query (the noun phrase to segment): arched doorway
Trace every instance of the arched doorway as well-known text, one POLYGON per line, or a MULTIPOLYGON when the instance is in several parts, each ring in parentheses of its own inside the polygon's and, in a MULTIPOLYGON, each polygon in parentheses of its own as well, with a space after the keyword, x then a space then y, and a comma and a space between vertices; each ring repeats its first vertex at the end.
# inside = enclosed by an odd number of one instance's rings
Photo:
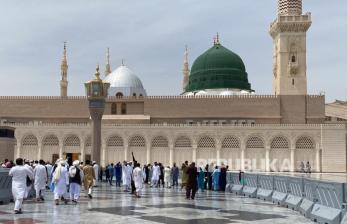
POLYGON ((124 157, 124 145, 122 137, 121 137, 117 135, 113 135, 107 139, 106 145, 107 147, 107 154, 106 163, 112 163, 123 162, 125 158, 124 157))
POLYGON ((147 157, 146 142, 144 137, 139 135, 134 135, 136 136, 131 137, 129 141, 129 152, 128 159, 129 157, 131 161, 132 159, 131 154, 133 151, 136 160, 141 164, 146 164, 147 162, 147 157))
POLYGON ((162 163, 165 166, 170 165, 170 154, 168 146, 168 141, 166 137, 160 136, 154 137, 151 143, 151 161, 154 162, 162 163))
POLYGON ((278 172, 289 171, 290 171, 291 166, 290 157, 290 153, 289 142, 286 137, 280 136, 278 136, 272 139, 270 146, 270 162, 269 160, 270 166, 270 171, 278 172))
POLYGON ((22 141, 22 146, 21 153, 20 157, 21 157, 24 159, 33 160, 37 160, 38 152, 38 139, 32 134, 28 134, 30 135, 25 136, 22 141))
POLYGON ((241 169, 241 164, 240 157, 241 159, 240 152, 240 141, 237 137, 233 136, 229 136, 225 138, 224 138, 222 142, 222 148, 220 154, 220 161, 226 165, 228 165, 230 169, 239 170, 241 169))
POLYGON ((188 137, 184 136, 181 136, 177 138, 174 145, 174 162, 176 162, 177 166, 180 167, 182 163, 183 163, 186 161, 192 162, 192 143, 190 139, 188 137))
POLYGON ((246 151, 244 161, 244 166, 245 170, 257 171, 266 169, 265 168, 265 154, 264 141, 262 138, 255 136, 251 136, 246 142, 246 151))
POLYGON ((213 137, 207 136, 203 136, 205 137, 200 138, 198 142, 197 154, 196 157, 197 161, 196 162, 198 167, 205 167, 207 163, 208 164, 212 164, 210 163, 216 164, 217 160, 216 149, 216 142, 213 137))
POLYGON ((57 160, 55 159, 59 157, 59 141, 58 137, 52 134, 48 135, 43 138, 42 147, 42 159, 47 162, 55 163, 56 161, 53 160, 57 160))

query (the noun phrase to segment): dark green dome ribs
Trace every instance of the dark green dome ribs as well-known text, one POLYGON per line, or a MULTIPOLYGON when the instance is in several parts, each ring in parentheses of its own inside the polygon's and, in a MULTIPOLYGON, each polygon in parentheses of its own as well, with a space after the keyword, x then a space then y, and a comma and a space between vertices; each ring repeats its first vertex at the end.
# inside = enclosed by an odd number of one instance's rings
POLYGON ((208 89, 237 89, 251 91, 251 86, 248 80, 248 75, 246 71, 245 66, 241 58, 236 54, 228 49, 224 47, 219 43, 216 43, 214 46, 197 58, 193 64, 189 78, 189 82, 188 87, 186 91, 189 92, 208 89))

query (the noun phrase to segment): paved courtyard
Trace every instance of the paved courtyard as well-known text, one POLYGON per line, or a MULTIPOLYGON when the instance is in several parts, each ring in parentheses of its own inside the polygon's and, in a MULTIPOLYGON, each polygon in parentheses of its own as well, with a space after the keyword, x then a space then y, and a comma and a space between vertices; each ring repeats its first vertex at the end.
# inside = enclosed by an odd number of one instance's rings
POLYGON ((52 193, 48 192, 44 203, 37 203, 31 200, 26 201, 24 205, 24 213, 19 215, 13 215, 13 203, 0 206, 0 223, 4 223, 8 224, 13 223, 19 224, 40 223, 128 223, 140 223, 144 224, 149 223, 186 224, 190 223, 194 224, 211 223, 216 224, 239 223, 288 223, 292 224, 309 223, 311 222, 297 213, 288 209, 276 206, 270 203, 255 199, 251 199, 233 195, 228 193, 207 192, 199 193, 195 201, 187 201, 184 196, 184 192, 177 189, 156 189, 146 188, 142 198, 138 199, 133 198, 129 193, 124 193, 122 190, 103 184, 94 190, 94 197, 91 201, 83 195, 78 205, 54 205, 52 193))

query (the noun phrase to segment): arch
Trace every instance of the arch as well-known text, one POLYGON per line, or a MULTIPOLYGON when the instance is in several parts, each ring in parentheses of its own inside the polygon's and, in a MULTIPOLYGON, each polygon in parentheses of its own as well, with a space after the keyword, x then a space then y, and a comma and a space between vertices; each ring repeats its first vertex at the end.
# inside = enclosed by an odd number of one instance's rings
POLYGON ((146 143, 145 138, 141 135, 135 135, 130 138, 128 143, 129 147, 129 153, 131 155, 130 153, 134 153, 134 155, 136 159, 139 163, 144 164, 147 162, 147 154, 146 143))
POLYGON ((238 170, 241 169, 240 163, 241 153, 240 149, 241 145, 239 138, 235 136, 226 136, 222 141, 222 147, 220 153, 220 161, 225 164, 230 166, 229 167, 232 169, 238 170))
POLYGON ((123 93, 121 92, 117 92, 115 96, 118 97, 123 97, 123 93))
POLYGON ((245 170, 257 171, 264 170, 263 163, 264 165, 265 159, 265 152, 266 154, 265 148, 264 139, 258 136, 251 136, 247 139, 246 144, 246 149, 244 161, 245 170))
POLYGON ((22 146, 38 146, 38 139, 32 134, 28 134, 30 135, 25 136, 22 141, 22 146))
POLYGON ((127 104, 125 103, 121 103, 121 113, 122 115, 127 114, 127 104))
POLYGON ((289 149, 289 143, 288 139, 282 136, 277 136, 273 138, 270 144, 270 148, 273 149, 289 149))
POLYGON ((290 146, 289 141, 286 137, 282 136, 276 136, 271 140, 270 145, 270 152, 269 157, 270 161, 270 171, 280 172, 286 171, 290 171, 291 169, 290 154, 290 149, 289 151, 290 146))
POLYGON ((182 135, 178 137, 177 137, 174 142, 174 162, 179 166, 186 161, 192 161, 192 141, 189 137, 182 135))
POLYGON ((307 162, 309 162, 313 171, 314 170, 316 169, 316 160, 315 141, 310 137, 306 135, 302 135, 297 138, 295 142, 295 168, 296 170, 300 170, 300 164, 303 163, 306 165, 307 162))
POLYGON ((22 145, 21 154, 20 156, 25 159, 34 160, 38 159, 37 158, 38 146, 38 140, 36 136, 32 134, 27 134, 22 140, 22 145))
POLYGON ((160 136, 156 136, 156 137, 152 139, 151 146, 155 148, 160 147, 168 147, 168 139, 166 137, 160 136))
POLYGON ((253 137, 249 137, 246 142, 246 148, 251 148, 249 149, 256 148, 264 148, 264 141, 261 137, 255 136, 251 136, 253 137))
POLYGON ((222 142, 222 148, 230 148, 228 149, 232 148, 236 149, 240 148, 240 142, 239 138, 238 138, 234 136, 228 136, 224 138, 222 142))
POLYGON ((53 155, 59 155, 59 141, 58 137, 54 134, 49 134, 44 137, 42 143, 42 159, 45 161, 49 161, 53 162, 53 155))
POLYGON ((196 162, 198 166, 204 166, 207 164, 216 163, 217 157, 217 152, 215 148, 216 147, 216 143, 215 139, 209 136, 204 136, 199 139, 198 144, 197 152, 196 157, 197 161, 196 162))
POLYGON ((111 163, 120 162, 124 160, 124 142, 122 137, 118 135, 114 134, 114 135, 109 136, 106 141, 106 146, 107 156, 106 161, 107 163, 111 163))
POLYGON ((191 148, 192 146, 192 142, 190 138, 185 136, 181 136, 177 138, 176 139, 174 144, 175 148, 191 148))
POLYGON ((120 147, 124 146, 123 138, 117 135, 113 135, 108 138, 106 143, 107 147, 120 147))
POLYGON ((132 136, 129 140, 129 147, 144 147, 146 146, 146 142, 144 137, 140 135, 134 135, 136 136, 132 136))
POLYGON ((216 143, 215 139, 209 136, 204 136, 200 138, 198 142, 198 148, 215 148, 216 144, 216 143))
POLYGON ((71 147, 76 146, 76 147, 78 146, 79 148, 80 144, 80 140, 78 136, 76 135, 70 135, 66 137, 65 138, 63 142, 63 145, 66 146, 73 146, 71 147))
POLYGON ((315 144, 314 140, 310 137, 306 136, 302 136, 298 138, 295 143, 295 148, 298 149, 313 149, 315 148, 315 144))

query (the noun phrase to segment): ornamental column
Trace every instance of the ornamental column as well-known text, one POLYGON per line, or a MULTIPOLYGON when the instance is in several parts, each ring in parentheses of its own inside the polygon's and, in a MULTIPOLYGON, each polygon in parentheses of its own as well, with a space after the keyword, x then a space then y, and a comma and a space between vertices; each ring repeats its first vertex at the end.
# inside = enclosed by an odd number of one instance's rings
POLYGON ((320 152, 320 146, 317 142, 316 147, 316 172, 321 172, 320 166, 321 167, 320 152))
POLYGON ((221 164, 220 157, 220 153, 222 146, 220 142, 217 142, 217 143, 216 147, 217 145, 216 155, 217 165, 220 166, 221 164))
POLYGON ((85 144, 83 141, 81 144, 81 153, 80 162, 84 162, 85 165, 85 144))
POLYGON ((42 158, 42 139, 39 139, 38 145, 38 149, 37 160, 43 159, 42 158))
POLYGON ((266 145, 266 149, 264 150, 266 150, 265 155, 265 170, 266 172, 270 172, 270 146, 268 145, 266 145))
POLYGON ((127 161, 128 159, 128 151, 129 145, 128 147, 128 142, 126 141, 124 145, 124 160, 127 161))
POLYGON ((244 146, 246 146, 244 142, 242 140, 241 145, 241 150, 240 167, 243 172, 245 168, 245 153, 246 147, 244 146))
POLYGON ((103 167, 107 166, 106 165, 106 142, 104 141, 102 141, 102 145, 101 149, 102 147, 101 154, 101 160, 100 165, 103 167))
POLYGON ((290 151, 290 166, 291 164, 290 170, 291 172, 295 172, 295 168, 296 170, 295 165, 295 147, 296 146, 292 145, 290 151))
POLYGON ((193 149, 192 154, 192 161, 196 163, 197 163, 196 158, 197 160, 197 145, 198 144, 194 143, 192 149, 193 149))
POLYGON ((146 146, 147 146, 146 155, 146 160, 147 162, 145 163, 150 164, 151 162, 151 145, 149 141, 146 146))
MULTIPOLYGON (((63 158, 63 140, 60 139, 59 144, 59 159, 62 158, 63 158)), ((54 160, 53 162, 55 162, 54 160)))
POLYGON ((97 66, 94 80, 89 81, 85 83, 86 94, 88 98, 89 104, 89 111, 91 116, 92 122, 92 148, 91 157, 92 161, 96 161, 97 164, 100 164, 101 160, 100 158, 101 152, 100 147, 101 149, 101 125, 102 117, 104 112, 105 104, 105 100, 108 94, 108 89, 111 84, 103 82, 100 78, 99 66, 97 66))
POLYGON ((174 161, 174 145, 173 144, 169 144, 169 163, 170 167, 173 165, 174 161))
POLYGON ((21 141, 19 140, 17 140, 17 145, 16 158, 14 159, 19 158, 21 157, 21 141))

